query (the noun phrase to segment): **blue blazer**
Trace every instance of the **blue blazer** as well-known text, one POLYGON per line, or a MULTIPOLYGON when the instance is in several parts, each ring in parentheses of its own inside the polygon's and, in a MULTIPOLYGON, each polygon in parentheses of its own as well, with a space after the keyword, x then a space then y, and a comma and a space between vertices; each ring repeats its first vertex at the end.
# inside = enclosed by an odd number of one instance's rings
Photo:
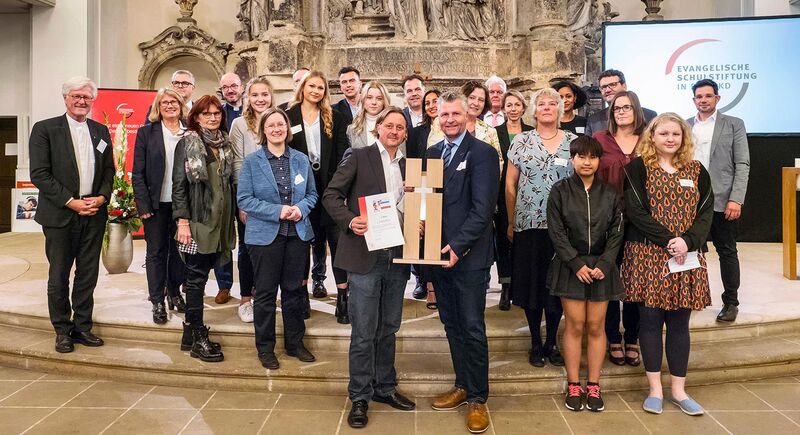
MULTIPOLYGON (((271 244, 278 234, 280 223, 279 217, 283 205, 279 195, 278 186, 264 150, 262 149, 248 155, 244 160, 239 179, 237 198, 239 208, 247 213, 245 236, 245 243, 263 246, 271 244)), ((300 240, 308 241, 313 238, 313 231, 308 217, 318 198, 312 170, 307 155, 286 146, 286 150, 289 154, 292 183, 292 205, 296 205, 302 213, 302 219, 294 224, 300 240)))
MULTIPOLYGON (((443 201, 442 244, 450 246, 459 258, 453 270, 469 271, 489 268, 494 260, 493 218, 499 190, 500 171, 497 151, 489 145, 467 133, 444 173, 443 201)), ((441 159, 443 148, 443 141, 429 148, 427 152, 428 159, 441 159)))

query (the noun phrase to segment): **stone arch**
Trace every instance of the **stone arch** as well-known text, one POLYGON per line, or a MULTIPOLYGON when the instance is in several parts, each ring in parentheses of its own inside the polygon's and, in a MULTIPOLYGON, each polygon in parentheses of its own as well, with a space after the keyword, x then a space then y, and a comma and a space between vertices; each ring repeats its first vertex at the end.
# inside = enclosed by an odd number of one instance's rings
POLYGON ((184 26, 176 25, 166 29, 153 39, 139 44, 139 48, 145 59, 144 63, 140 71, 138 78, 140 88, 151 89, 156 87, 155 81, 159 71, 170 59, 187 56, 203 60, 208 63, 219 77, 225 72, 225 62, 232 45, 217 40, 207 32, 193 25, 184 26))

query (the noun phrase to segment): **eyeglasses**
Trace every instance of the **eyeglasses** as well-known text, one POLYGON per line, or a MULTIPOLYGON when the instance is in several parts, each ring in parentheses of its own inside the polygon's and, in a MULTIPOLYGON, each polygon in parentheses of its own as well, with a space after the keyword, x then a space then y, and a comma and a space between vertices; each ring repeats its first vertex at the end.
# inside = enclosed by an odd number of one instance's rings
POLYGON ((184 88, 191 86, 194 86, 194 84, 190 82, 184 81, 172 81, 171 83, 173 87, 177 87, 184 88))
POLYGON ((237 84, 231 84, 233 85, 229 85, 221 86, 221 89, 223 92, 229 90, 234 90, 239 88, 239 85, 237 84))
POLYGON ((222 114, 223 113, 218 111, 216 112, 201 112, 201 116, 202 116, 207 119, 216 118, 221 118, 222 114))
POLYGON ((622 83, 619 81, 615 81, 617 82, 606 83, 608 84, 602 85, 601 84, 600 89, 603 90, 614 88, 615 88, 622 83))
POLYGON ((613 108, 613 112, 616 113, 626 113, 630 112, 633 108, 633 106, 631 105, 625 105, 621 106, 617 106, 613 108))
POLYGON ((176 106, 180 106, 180 105, 179 101, 175 100, 162 100, 160 103, 161 106, 163 106, 167 107, 172 105, 176 106))
POLYGON ((94 101, 94 97, 90 96, 81 95, 77 95, 71 94, 72 95, 68 95, 73 101, 78 102, 82 100, 88 103, 94 101))

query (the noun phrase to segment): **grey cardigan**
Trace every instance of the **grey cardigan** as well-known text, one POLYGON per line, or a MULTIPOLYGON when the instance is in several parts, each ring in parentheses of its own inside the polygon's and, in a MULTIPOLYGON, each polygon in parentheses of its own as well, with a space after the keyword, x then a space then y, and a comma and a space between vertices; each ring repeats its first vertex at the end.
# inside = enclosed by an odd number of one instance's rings
POLYGON ((231 148, 233 152, 233 161, 232 165, 233 177, 233 183, 237 185, 244 158, 248 155, 260 149, 261 147, 255 133, 249 130, 246 121, 243 117, 238 117, 232 123, 228 138, 231 144, 231 148))

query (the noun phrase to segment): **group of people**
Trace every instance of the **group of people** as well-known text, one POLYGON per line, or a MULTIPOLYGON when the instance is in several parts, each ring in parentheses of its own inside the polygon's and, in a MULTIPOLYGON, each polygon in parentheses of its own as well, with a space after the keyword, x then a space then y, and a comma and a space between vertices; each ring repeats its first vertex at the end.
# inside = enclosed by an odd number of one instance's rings
MULTIPOLYGON (((279 288, 285 353, 307 363, 316 358, 304 345, 305 320, 310 314, 308 284, 314 298, 325 298, 326 251, 330 249, 337 294, 336 321, 351 325, 349 398, 353 402, 347 421, 353 427, 366 427, 371 399, 407 411, 416 405, 396 389, 395 336, 401 324, 404 291, 411 272, 417 277, 413 295, 438 311, 448 339, 455 376, 454 386, 431 403, 437 411, 468 405, 466 428, 477 434, 488 428, 489 364, 484 314, 491 267, 496 262, 501 288, 499 308, 508 311, 512 304, 524 309, 531 335, 530 365, 566 365, 568 384, 564 404, 569 410, 604 410, 599 375, 606 353, 613 364, 638 366, 643 359, 651 389, 642 407, 653 414, 662 412, 661 361, 665 349, 671 376, 671 400, 690 416, 704 411, 684 390, 690 349, 689 314, 712 304, 703 254, 709 232, 719 253, 725 291, 719 321, 736 320, 739 278, 736 233, 747 184, 749 157, 743 121, 717 112, 718 85, 703 79, 693 86, 697 116, 687 121, 672 112, 659 115, 643 107, 619 70, 605 70, 598 79, 607 108, 586 118, 575 113, 588 101, 583 89, 568 81, 538 90, 528 99, 494 75, 485 81, 467 81, 458 91, 427 90, 422 76, 412 74, 401 81, 406 108, 393 107, 387 87, 379 82, 362 83, 358 69, 345 66, 338 77, 344 98, 332 106, 327 78, 319 71, 300 69, 293 76, 295 88, 291 101, 276 107, 271 82, 261 75, 244 84, 234 73, 220 79, 221 99, 210 94, 191 100, 195 77, 186 69, 174 72, 170 87, 159 90, 136 140, 132 177, 138 211, 145 224, 147 282, 154 323, 167 323, 169 309, 185 313, 181 349, 206 362, 223 361, 221 344, 211 341, 203 316, 203 294, 212 268, 218 281, 232 278, 231 253, 239 242, 240 319, 254 324, 257 355, 264 368, 277 369, 275 315, 279 288), (360 197, 389 193, 401 210, 405 187, 405 158, 444 160, 442 252, 447 266, 411 268, 391 261, 403 254, 399 247, 369 251, 363 236, 370 226, 358 207, 360 197), (579 376, 583 333, 587 334, 588 375, 584 389, 579 376), (566 316, 562 354, 556 341, 561 315, 566 316), (662 328, 667 325, 666 347, 662 342, 662 328), (522 120, 530 111, 533 126, 522 120)), ((62 85, 67 114, 35 123, 30 137, 31 179, 41 192, 37 221, 43 226, 49 263, 48 302, 58 352, 73 352, 74 343, 98 347, 104 342, 92 333, 92 297, 114 170, 108 129, 87 118, 98 89, 90 79, 74 78, 62 85), (68 276, 73 263, 77 267, 70 305, 68 276), (67 149, 70 159, 58 158, 67 149)), ((220 283, 216 302, 228 302, 231 288, 220 283)))

